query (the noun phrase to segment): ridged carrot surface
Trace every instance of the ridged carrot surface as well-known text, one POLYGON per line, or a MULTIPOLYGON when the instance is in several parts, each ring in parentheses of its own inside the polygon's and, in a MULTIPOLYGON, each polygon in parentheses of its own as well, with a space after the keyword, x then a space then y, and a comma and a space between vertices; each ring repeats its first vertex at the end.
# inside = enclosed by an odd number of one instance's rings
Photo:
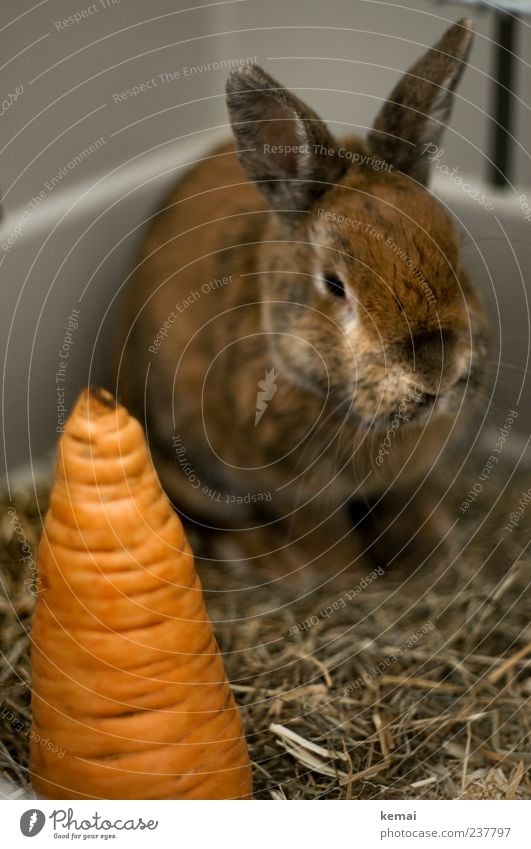
POLYGON ((161 489, 140 424, 105 390, 94 389, 83 392, 59 441, 55 480, 39 550, 40 588, 32 627, 32 724, 30 768, 33 787, 39 795, 47 798, 200 799, 246 798, 251 794, 251 772, 245 739, 204 602, 191 551, 181 523, 161 489))

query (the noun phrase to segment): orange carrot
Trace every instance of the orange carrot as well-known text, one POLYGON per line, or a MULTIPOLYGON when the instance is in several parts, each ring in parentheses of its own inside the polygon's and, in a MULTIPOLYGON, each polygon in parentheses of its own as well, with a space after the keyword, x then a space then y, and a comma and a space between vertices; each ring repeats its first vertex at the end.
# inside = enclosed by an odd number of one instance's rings
POLYGON ((248 798, 251 793, 251 772, 245 739, 204 602, 192 555, 181 523, 159 485, 140 424, 107 391, 93 388, 82 393, 59 441, 56 475, 39 550, 39 571, 42 589, 37 601, 32 630, 33 720, 31 740, 30 771, 34 790, 45 798, 202 799, 248 798))

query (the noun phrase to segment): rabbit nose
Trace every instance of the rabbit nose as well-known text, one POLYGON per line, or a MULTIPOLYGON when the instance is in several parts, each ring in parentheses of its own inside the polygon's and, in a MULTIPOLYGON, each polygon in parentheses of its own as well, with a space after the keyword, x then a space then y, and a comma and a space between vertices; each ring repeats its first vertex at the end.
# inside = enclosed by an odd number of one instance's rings
POLYGON ((462 373, 462 358, 458 356, 457 341, 454 335, 446 331, 437 330, 415 334, 410 341, 410 359, 415 378, 422 386, 426 394, 437 395, 446 392, 458 381, 462 373))

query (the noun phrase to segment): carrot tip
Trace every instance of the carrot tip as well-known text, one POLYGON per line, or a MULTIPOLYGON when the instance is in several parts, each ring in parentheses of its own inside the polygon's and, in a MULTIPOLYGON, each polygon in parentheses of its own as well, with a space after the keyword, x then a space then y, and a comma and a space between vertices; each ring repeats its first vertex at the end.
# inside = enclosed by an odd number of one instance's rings
POLYGON ((92 386, 84 390, 80 398, 81 405, 85 407, 85 412, 92 417, 105 414, 110 410, 114 410, 118 405, 116 398, 108 391, 102 387, 92 386))

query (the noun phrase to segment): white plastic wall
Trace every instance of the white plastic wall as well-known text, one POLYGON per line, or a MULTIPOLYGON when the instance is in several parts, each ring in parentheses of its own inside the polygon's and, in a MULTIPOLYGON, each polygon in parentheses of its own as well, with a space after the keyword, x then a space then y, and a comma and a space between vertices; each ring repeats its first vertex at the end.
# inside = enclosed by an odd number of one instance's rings
MULTIPOLYGON (((452 21, 472 12, 469 7, 412 0, 403 4, 378 0, 267 0, 231 0, 209 3, 127 0, 4 1, 0 8, 3 103, 0 166, 4 216, 0 238, 0 341, 1 345, 3 452, 9 475, 31 462, 39 464, 55 443, 59 402, 69 408, 81 385, 106 379, 116 297, 131 268, 144 223, 168 184, 221 134, 228 132, 223 93, 228 60, 252 58, 315 106, 335 132, 364 132, 399 75, 452 21), (136 86, 139 93, 122 94, 136 86)), ((524 20, 518 27, 513 185, 495 193, 485 182, 490 151, 494 13, 475 13, 477 36, 470 67, 460 88, 451 128, 447 133, 441 162, 468 181, 474 194, 488 194, 495 208, 489 211, 453 180, 435 168, 433 189, 454 212, 463 227, 463 252, 493 312, 492 359, 500 364, 491 416, 502 425, 509 406, 520 403, 522 427, 531 411, 531 393, 525 387, 529 341, 528 282, 531 278, 531 220, 526 220, 524 194, 531 209, 531 167, 529 162, 531 67, 531 30, 524 20)))

